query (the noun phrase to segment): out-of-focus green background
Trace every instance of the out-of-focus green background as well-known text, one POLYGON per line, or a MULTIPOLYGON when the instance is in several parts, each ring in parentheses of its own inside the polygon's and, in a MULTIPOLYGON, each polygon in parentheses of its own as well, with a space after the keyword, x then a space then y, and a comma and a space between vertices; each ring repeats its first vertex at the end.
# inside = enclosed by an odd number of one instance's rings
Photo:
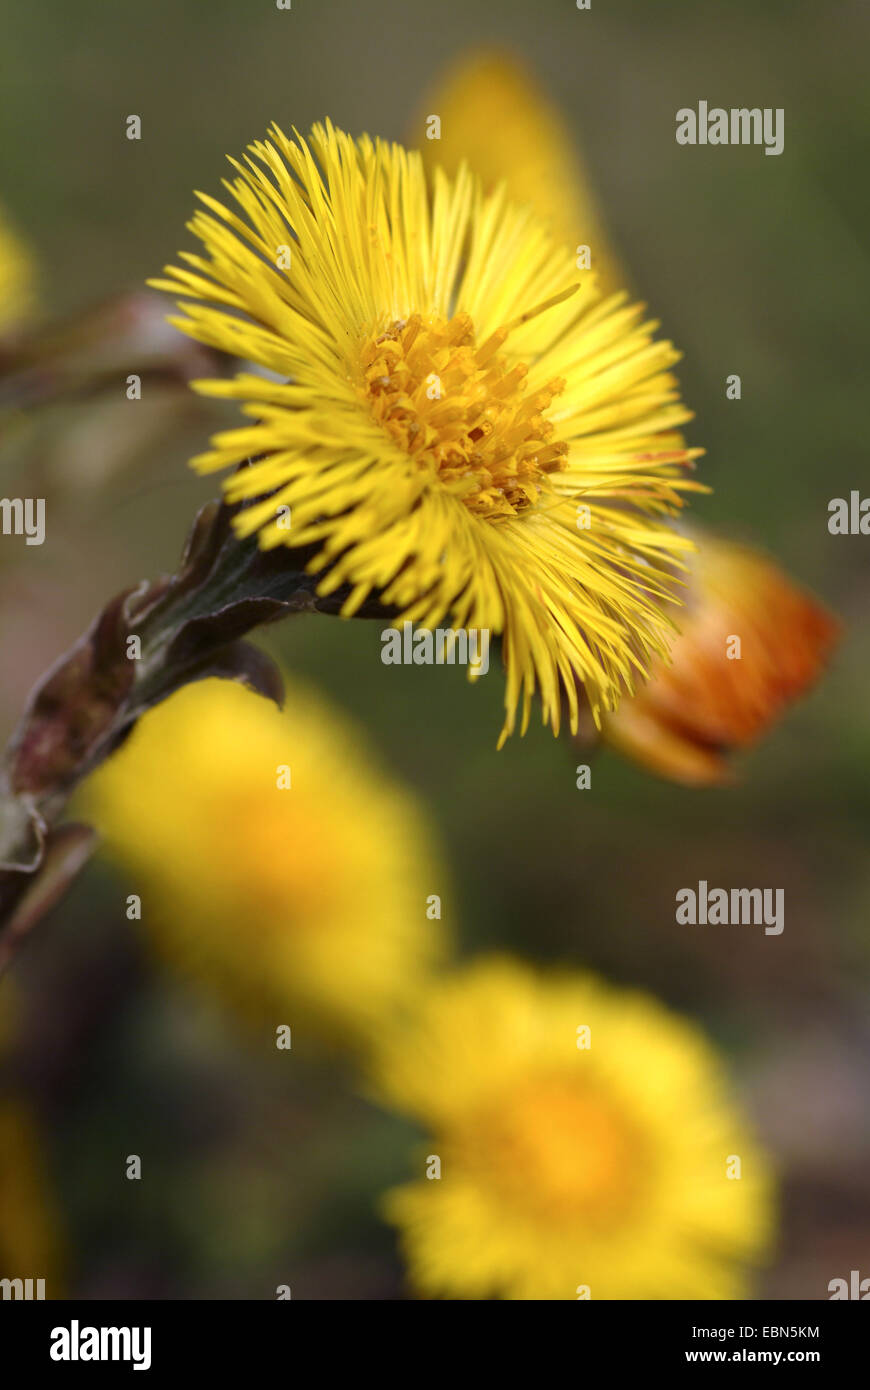
MULTIPOLYGON (((452 875, 445 901, 464 953, 505 946, 536 960, 588 964, 617 982, 646 988, 698 1019, 722 1046, 783 1177, 782 1241, 758 1295, 824 1299, 829 1279, 870 1267, 870 1031, 868 1027, 870 754, 867 538, 829 536, 826 504, 865 480, 869 190, 861 176, 870 129, 865 76, 870 13, 860 4, 597 0, 588 14, 568 0, 520 3, 295 0, 289 12, 269 2, 79 3, 0 7, 4 138, 0 144, 0 197, 40 257, 46 313, 64 313, 141 282, 191 241, 183 231, 195 187, 218 193, 226 153, 238 153, 273 121, 302 128, 324 115, 350 130, 401 138, 439 71, 471 44, 496 43, 524 56, 579 136, 608 220, 641 295, 686 356, 679 372, 714 495, 696 505, 704 521, 769 550, 845 617, 849 629, 829 676, 748 759, 736 791, 691 792, 663 785, 604 752, 594 760, 592 791, 575 790, 576 754, 537 725, 496 754, 502 687, 495 671, 472 689, 458 672, 382 666, 378 625, 302 617, 267 636, 288 665, 322 686, 367 729, 384 765, 418 792, 438 828, 452 875), (705 877, 712 884, 785 886, 786 928, 779 938, 748 928, 690 929, 674 924, 674 892, 705 877), (674 141, 674 111, 700 101, 785 108, 785 153, 771 159, 759 147, 681 148, 674 141), (725 401, 725 377, 742 375, 743 400, 725 401), (128 114, 142 116, 142 141, 124 138, 128 114)), ((285 1281, 299 1298, 400 1296, 402 1270, 373 1206, 380 1191, 408 1173, 409 1128, 356 1096, 351 1068, 242 1037, 233 1021, 154 968, 122 909, 118 879, 96 863, 40 932, 16 971, 23 1012, 11 1072, 38 1112, 68 1252, 68 1289, 77 1295, 268 1298, 285 1281), (126 1182, 122 1158, 147 1148, 148 1181, 126 1182)), ((150 444, 121 453, 125 408, 64 404, 15 444, 2 492, 30 468, 48 496, 50 542, 0 573, 3 727, 10 727, 29 685, 114 590, 174 565, 193 507, 213 489, 185 473, 185 461, 230 412, 193 402, 183 413, 143 399, 150 444)))

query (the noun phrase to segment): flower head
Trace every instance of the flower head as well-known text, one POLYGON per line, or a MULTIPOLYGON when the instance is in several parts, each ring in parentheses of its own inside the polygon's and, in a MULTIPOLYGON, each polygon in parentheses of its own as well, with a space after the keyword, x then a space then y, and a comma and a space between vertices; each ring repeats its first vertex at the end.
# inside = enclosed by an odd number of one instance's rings
POLYGON ((745 1270, 766 1250, 771 1226, 768 1170, 731 1102, 717 1056, 696 1029, 644 996, 613 991, 591 977, 572 973, 545 978, 508 959, 489 959, 435 986, 415 1021, 388 1035, 376 1059, 375 1084, 387 1102, 421 1121, 431 1133, 429 1158, 440 1158, 440 1178, 416 1181, 387 1194, 386 1215, 399 1229, 413 1284, 423 1296, 528 1299, 575 1299, 581 1289, 594 1299, 736 1298, 745 1292, 745 1270))
POLYGON ((673 432, 687 417, 669 370, 678 355, 622 296, 602 300, 591 275, 578 276, 573 257, 531 211, 510 205, 502 188, 486 196, 466 167, 453 180, 438 172, 430 195, 420 155, 364 137, 357 142, 328 124, 291 140, 276 128, 256 144, 227 187, 244 217, 208 197, 190 224, 207 255, 186 254, 157 286, 185 296, 179 327, 210 346, 250 359, 280 379, 244 374, 231 381, 199 382, 199 391, 240 400, 252 424, 219 435, 194 464, 204 472, 253 461, 225 480, 226 496, 243 507, 236 520, 240 535, 258 533, 261 545, 300 548, 322 594, 346 588, 345 617, 374 595, 401 620, 501 633, 507 675, 505 735, 513 729, 519 702, 525 729, 535 689, 541 692, 544 719, 558 729, 563 691, 576 728, 578 679, 597 718, 666 646, 671 626, 661 604, 674 593, 668 560, 687 547, 664 521, 696 484, 685 477, 692 455, 673 432))
POLYGON ((762 737, 787 706, 814 683, 837 639, 840 624, 821 604, 791 581, 778 567, 757 552, 704 534, 691 561, 687 601, 669 663, 655 662, 649 682, 633 698, 603 720, 603 738, 614 748, 658 774, 689 785, 709 785, 733 780, 728 755, 762 737))
POLYGON ((129 891, 142 897, 142 922, 163 955, 259 1022, 270 1008, 277 1023, 295 1022, 323 1036, 358 1039, 393 1010, 409 1002, 446 944, 440 921, 427 919, 427 896, 440 891, 428 830, 412 797, 376 771, 353 729, 319 699, 291 683, 282 711, 231 681, 210 679, 187 687, 141 718, 128 742, 87 784, 84 794, 90 815, 105 837, 108 852, 128 874, 129 891))

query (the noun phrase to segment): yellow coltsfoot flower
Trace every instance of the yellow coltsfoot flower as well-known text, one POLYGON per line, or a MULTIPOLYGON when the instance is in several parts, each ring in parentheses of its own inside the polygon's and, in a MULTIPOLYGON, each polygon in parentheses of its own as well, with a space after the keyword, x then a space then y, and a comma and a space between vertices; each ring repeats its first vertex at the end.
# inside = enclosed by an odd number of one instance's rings
POLYGON ((772 1225, 769 1168, 729 1098, 720 1061, 696 1028, 643 995, 613 990, 584 973, 538 976, 518 961, 487 959, 435 985, 415 1021, 386 1035, 375 1060, 375 1091, 387 1103, 420 1121, 431 1133, 419 1180, 387 1194, 386 1217, 398 1227, 413 1286, 422 1296, 482 1299, 732 1299, 745 1295, 747 1269, 765 1255, 772 1225))
POLYGON ((275 1025, 294 1025, 332 1041, 357 1043, 394 1010, 410 1003, 447 942, 441 921, 427 912, 427 899, 443 891, 427 826, 413 798, 374 767, 353 728, 320 698, 289 682, 283 710, 231 681, 210 679, 185 688, 141 718, 125 746, 90 779, 82 793, 87 812, 104 836, 109 856, 127 873, 128 893, 140 896, 143 927, 161 955, 262 1026, 271 1011, 275 1025))
POLYGON ((514 729, 519 704, 525 729, 534 692, 540 689, 544 718, 558 731, 563 692, 576 729, 579 679, 597 719, 667 646, 671 626, 662 605, 675 594, 670 560, 688 547, 665 521, 698 485, 686 477, 693 456, 674 432, 688 418, 669 370, 679 355, 622 295, 602 300, 591 275, 577 273, 573 257, 530 210, 510 205, 502 188, 486 195, 466 167, 453 180, 438 172, 430 194, 420 154, 364 137, 356 141, 327 123, 292 139, 273 126, 268 141, 255 143, 228 188, 244 218, 207 195, 189 227, 206 248, 154 284, 184 297, 177 325, 199 341, 265 367, 280 380, 246 373, 233 380, 195 383, 202 393, 239 399, 252 424, 220 434, 193 464, 204 473, 254 460, 224 482, 226 497, 244 505, 235 520, 239 535, 258 534, 262 546, 299 548, 321 594, 348 590, 341 612, 349 617, 373 594, 401 621, 486 630, 502 636, 506 678, 504 737, 514 729))

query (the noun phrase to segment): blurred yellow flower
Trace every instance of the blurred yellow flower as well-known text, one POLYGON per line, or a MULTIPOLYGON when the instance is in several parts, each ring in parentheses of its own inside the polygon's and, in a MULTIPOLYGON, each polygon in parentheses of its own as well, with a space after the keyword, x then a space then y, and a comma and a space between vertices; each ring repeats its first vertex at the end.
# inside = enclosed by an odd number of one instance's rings
POLYGON ((428 915, 427 898, 444 892, 427 825, 412 796, 377 769, 355 730, 319 696, 289 682, 283 710, 232 682, 212 679, 187 687, 144 716, 123 748, 94 775, 82 794, 88 815, 105 836, 107 851, 127 875, 126 892, 141 896, 143 927, 164 956, 262 1025, 264 1017, 336 1040, 356 1042, 391 1011, 411 1001, 431 965, 446 949, 443 922, 428 915))
POLYGON ((786 707, 815 681, 838 638, 840 624, 817 600, 793 583, 776 565, 751 549, 704 534, 691 561, 688 597, 669 663, 655 663, 649 682, 603 721, 603 740, 651 771, 687 785, 711 785, 734 780, 729 755, 761 738, 786 707))
POLYGON ((364 137, 356 141, 328 124, 291 140, 273 126, 269 141, 256 143, 228 188, 247 220, 208 196, 189 226, 208 254, 181 254, 186 267, 169 268, 155 286, 186 297, 177 326, 207 345, 252 360, 282 379, 250 375, 196 384, 205 393, 239 399, 252 424, 214 437, 212 450, 192 461, 203 472, 254 461, 225 480, 228 500, 251 502, 236 518, 240 535, 258 533, 262 546, 304 547, 307 572, 322 574, 318 593, 350 589, 341 612, 348 617, 372 594, 397 610, 396 620, 502 633, 506 680, 504 738, 514 729, 519 705, 525 729, 534 693, 540 689, 543 718, 558 732, 563 695, 576 730, 579 679, 594 713, 612 707, 666 645, 671 628, 662 604, 674 594, 671 560, 689 546, 665 521, 699 485, 685 477, 695 455, 673 433, 688 417, 669 370, 679 355, 622 295, 602 300, 593 277, 577 269, 574 256, 531 211, 508 203, 503 188, 486 197, 466 167, 452 180, 437 172, 430 192, 420 154, 364 137))
POLYGON ((748 1268, 765 1255, 772 1229, 771 1183, 766 1162, 731 1102, 718 1058, 696 1028, 643 995, 612 990, 587 974, 537 975, 517 961, 486 959, 435 986, 414 1021, 385 1035, 375 1060, 374 1081, 380 1099, 421 1121, 430 1132, 426 1176, 386 1195, 385 1215, 398 1227, 413 1286, 422 1296, 525 1299, 731 1299, 746 1295, 748 1268))
POLYGON ((0 334, 8 332, 20 326, 32 313, 36 304, 36 275, 35 262, 24 242, 9 222, 4 212, 0 208, 0 334))

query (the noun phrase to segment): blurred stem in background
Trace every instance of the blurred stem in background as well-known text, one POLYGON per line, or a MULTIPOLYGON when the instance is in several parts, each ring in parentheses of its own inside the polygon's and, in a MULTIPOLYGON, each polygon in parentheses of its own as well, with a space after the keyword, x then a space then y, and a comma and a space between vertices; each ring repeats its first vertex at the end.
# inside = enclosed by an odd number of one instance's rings
POLYGON ((138 381, 167 382, 185 389, 193 377, 205 370, 218 369, 230 359, 191 343, 168 325, 160 298, 139 290, 112 296, 65 319, 22 327, 0 339, 0 422, 4 412, 41 406, 53 401, 95 396, 107 389, 116 390, 124 378, 134 374, 138 381))

